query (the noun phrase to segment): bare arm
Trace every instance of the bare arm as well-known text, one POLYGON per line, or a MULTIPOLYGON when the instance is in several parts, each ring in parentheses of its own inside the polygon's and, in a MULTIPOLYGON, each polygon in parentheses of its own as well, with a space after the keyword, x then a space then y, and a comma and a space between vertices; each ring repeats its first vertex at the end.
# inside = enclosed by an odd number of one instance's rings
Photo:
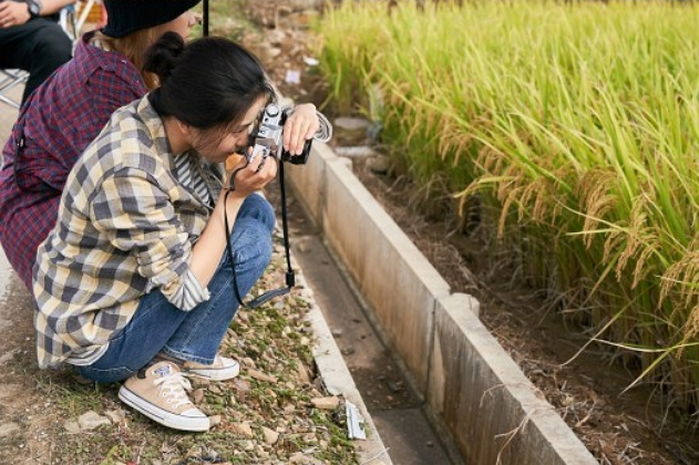
POLYGON ((59 11, 66 6, 76 3, 76 0, 43 0, 42 3, 41 16, 49 15, 55 13, 59 11))
MULTIPOLYGON (((224 216, 224 206, 225 190, 222 190, 215 207, 204 230, 192 250, 190 269, 202 286, 206 287, 213 276, 226 249, 226 236, 224 216)), ((261 157, 257 157, 254 161, 237 173, 235 180, 236 189, 228 195, 227 206, 227 213, 230 229, 232 229, 239 210, 247 196, 253 192, 260 189, 275 178, 277 170, 276 161, 271 157, 266 159, 261 169, 257 170, 263 161, 261 157)))

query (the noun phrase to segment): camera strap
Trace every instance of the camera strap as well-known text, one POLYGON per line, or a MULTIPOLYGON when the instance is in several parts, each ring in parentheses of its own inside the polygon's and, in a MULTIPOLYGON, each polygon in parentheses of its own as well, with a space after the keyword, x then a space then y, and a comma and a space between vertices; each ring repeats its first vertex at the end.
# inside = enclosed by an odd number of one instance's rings
MULTIPOLYGON (((228 255, 232 268, 234 293, 238 302, 241 307, 250 308, 256 308, 274 298, 288 294, 295 285, 295 273, 291 264, 289 235, 288 230, 287 207, 285 184, 284 179, 284 163, 279 161, 279 180, 281 196, 281 209, 283 237, 287 267, 285 275, 285 283, 287 287, 280 288, 268 291, 246 303, 244 302, 240 292, 237 280, 236 265, 235 256, 233 252, 230 238, 230 234, 229 222, 227 214, 227 208, 224 208, 224 220, 226 235, 226 247, 228 255)), ((232 189, 227 191, 224 197, 224 205, 227 205, 227 197, 233 191, 232 189)), ((231 175, 234 179, 235 172, 231 175)))

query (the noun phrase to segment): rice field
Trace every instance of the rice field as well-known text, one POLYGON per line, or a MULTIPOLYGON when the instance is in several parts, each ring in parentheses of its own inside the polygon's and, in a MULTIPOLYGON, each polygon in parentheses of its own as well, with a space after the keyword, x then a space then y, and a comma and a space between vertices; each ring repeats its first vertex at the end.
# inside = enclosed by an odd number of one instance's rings
POLYGON ((565 3, 517 0, 504 2, 400 2, 392 8, 384 2, 345 2, 325 14, 318 26, 323 39, 321 66, 329 82, 334 104, 346 110, 359 110, 383 124, 382 141, 392 146, 391 157, 433 195, 452 194, 459 216, 467 198, 477 191, 500 206, 497 230, 502 239, 520 243, 527 274, 584 327, 588 328, 591 340, 609 346, 630 363, 640 366, 638 382, 659 383, 663 393, 693 413, 699 405, 699 146, 699 8, 693 4, 662 2, 565 3))

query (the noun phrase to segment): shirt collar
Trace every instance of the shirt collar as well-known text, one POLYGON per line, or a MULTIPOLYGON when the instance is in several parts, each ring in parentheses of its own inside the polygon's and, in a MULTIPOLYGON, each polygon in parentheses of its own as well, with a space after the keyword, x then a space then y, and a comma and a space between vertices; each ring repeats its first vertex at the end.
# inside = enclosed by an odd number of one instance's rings
POLYGON ((120 53, 115 51, 106 51, 89 44, 89 41, 94 34, 94 30, 83 35, 76 46, 74 57, 75 62, 81 73, 82 77, 85 81, 89 78, 95 68, 101 68, 107 71, 112 72, 128 83, 136 86, 141 89, 141 94, 147 93, 147 91, 141 75, 137 68, 130 61, 127 57, 120 53))

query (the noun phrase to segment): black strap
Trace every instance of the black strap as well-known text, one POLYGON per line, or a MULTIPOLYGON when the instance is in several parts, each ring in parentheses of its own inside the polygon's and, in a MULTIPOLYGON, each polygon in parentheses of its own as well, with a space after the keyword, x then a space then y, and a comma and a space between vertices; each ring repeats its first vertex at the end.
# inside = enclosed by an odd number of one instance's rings
POLYGON ((207 0, 203 0, 203 36, 205 37, 209 36, 209 1, 207 0))
MULTIPOLYGON (((244 302, 239 289, 237 281, 236 266, 235 258, 231 244, 229 222, 227 214, 227 199, 229 194, 234 191, 234 187, 227 190, 224 199, 224 224, 226 236, 226 247, 229 259, 231 263, 232 269, 234 293, 240 306, 247 308, 256 308, 274 298, 288 294, 295 285, 295 273, 291 265, 289 236, 288 231, 287 208, 285 187, 284 180, 284 163, 279 160, 279 181, 281 194, 282 220, 283 237, 287 264, 287 270, 285 276, 285 282, 287 287, 280 288, 266 292, 247 303, 244 302)), ((238 171, 245 167, 237 168, 232 174, 230 179, 234 180, 238 171)))

